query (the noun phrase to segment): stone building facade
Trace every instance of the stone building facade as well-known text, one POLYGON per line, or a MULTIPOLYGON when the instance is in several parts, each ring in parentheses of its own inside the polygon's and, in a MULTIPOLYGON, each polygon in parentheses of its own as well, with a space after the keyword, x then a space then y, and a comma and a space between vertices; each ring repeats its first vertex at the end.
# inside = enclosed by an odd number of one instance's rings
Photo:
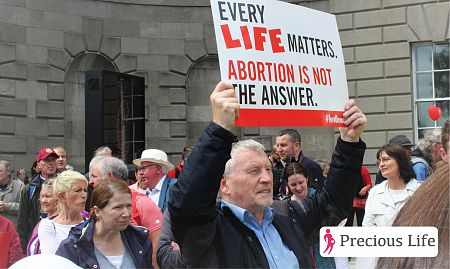
MULTIPOLYGON (((209 95, 219 79, 217 52, 209 0, 32 0, 0 0, 0 158, 10 160, 14 167, 30 167, 37 151, 44 146, 63 146, 68 150, 70 164, 80 171, 85 171, 84 155, 88 154, 84 148, 85 138, 84 70, 103 69, 145 77, 145 107, 146 111, 145 140, 146 148, 159 148, 167 152, 175 163, 179 161, 181 149, 187 144, 194 144, 201 131, 210 119, 209 95)), ((294 1, 289 2, 335 14, 340 32, 346 64, 349 92, 368 115, 369 123, 364 138, 369 147, 365 159, 365 164, 372 165, 375 161, 374 151, 392 136, 402 133, 414 138, 414 108, 412 100, 411 63, 411 43, 422 41, 449 41, 449 2, 434 0, 329 0, 294 1)), ((330 158, 337 130, 329 128, 298 128, 301 133, 305 154, 313 158, 330 158)), ((279 128, 241 128, 239 138, 256 138, 269 149, 279 128)))

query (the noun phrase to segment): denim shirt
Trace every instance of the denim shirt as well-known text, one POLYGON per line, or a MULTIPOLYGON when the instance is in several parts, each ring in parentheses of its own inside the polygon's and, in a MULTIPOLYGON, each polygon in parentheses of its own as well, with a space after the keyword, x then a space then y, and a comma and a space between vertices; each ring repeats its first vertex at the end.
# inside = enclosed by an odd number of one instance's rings
POLYGON ((269 264, 270 268, 300 268, 297 258, 294 254, 283 242, 278 232, 273 225, 272 222, 274 216, 274 212, 272 208, 267 208, 264 213, 264 214, 261 226, 255 217, 247 210, 222 200, 222 207, 225 206, 229 207, 231 211, 239 220, 256 234, 262 246, 269 264))

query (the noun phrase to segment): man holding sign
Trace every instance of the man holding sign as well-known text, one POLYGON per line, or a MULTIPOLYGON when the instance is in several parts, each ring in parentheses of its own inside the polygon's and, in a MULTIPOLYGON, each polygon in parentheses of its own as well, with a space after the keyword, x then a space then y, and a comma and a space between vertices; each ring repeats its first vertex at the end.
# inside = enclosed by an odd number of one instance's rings
POLYGON ((272 168, 262 145, 253 140, 244 140, 233 145, 235 121, 240 109, 233 85, 227 82, 219 82, 210 98, 212 107, 213 120, 206 128, 186 163, 177 182, 173 187, 168 209, 170 213, 173 233, 185 260, 190 267, 266 268, 306 268, 315 267, 306 238, 313 230, 317 229, 332 216, 334 220, 345 219, 352 206, 353 194, 357 186, 361 165, 365 150, 365 143, 359 139, 367 121, 365 116, 352 100, 345 103, 343 115, 345 127, 340 127, 340 133, 330 167, 327 185, 312 198, 308 198, 300 203, 291 201, 287 215, 278 214, 271 208, 273 181, 272 168), (220 187, 222 195, 222 201, 215 206, 216 197, 220 187))

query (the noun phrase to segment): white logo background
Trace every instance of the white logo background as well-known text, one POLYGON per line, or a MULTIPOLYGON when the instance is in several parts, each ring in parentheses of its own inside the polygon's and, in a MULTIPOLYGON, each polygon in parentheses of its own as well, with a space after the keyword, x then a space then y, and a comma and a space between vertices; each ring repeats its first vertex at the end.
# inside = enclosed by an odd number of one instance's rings
POLYGON ((438 253, 438 229, 435 227, 322 227, 320 230, 320 254, 325 257, 435 257, 438 253), (334 246, 328 255, 330 248, 324 253, 328 243, 323 239, 328 228, 334 240, 334 246))

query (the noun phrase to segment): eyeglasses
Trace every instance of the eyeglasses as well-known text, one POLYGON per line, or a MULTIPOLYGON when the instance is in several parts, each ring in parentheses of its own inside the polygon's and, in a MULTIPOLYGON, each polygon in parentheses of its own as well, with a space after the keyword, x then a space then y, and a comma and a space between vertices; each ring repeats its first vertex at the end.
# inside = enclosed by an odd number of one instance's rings
POLYGON ((149 164, 151 165, 142 166, 138 168, 138 171, 141 172, 146 170, 146 168, 150 167, 157 166, 157 164, 149 164))
POLYGON ((390 161, 391 160, 393 159, 388 157, 386 158, 382 158, 376 161, 376 165, 378 166, 382 163, 381 162, 385 163, 390 161))

